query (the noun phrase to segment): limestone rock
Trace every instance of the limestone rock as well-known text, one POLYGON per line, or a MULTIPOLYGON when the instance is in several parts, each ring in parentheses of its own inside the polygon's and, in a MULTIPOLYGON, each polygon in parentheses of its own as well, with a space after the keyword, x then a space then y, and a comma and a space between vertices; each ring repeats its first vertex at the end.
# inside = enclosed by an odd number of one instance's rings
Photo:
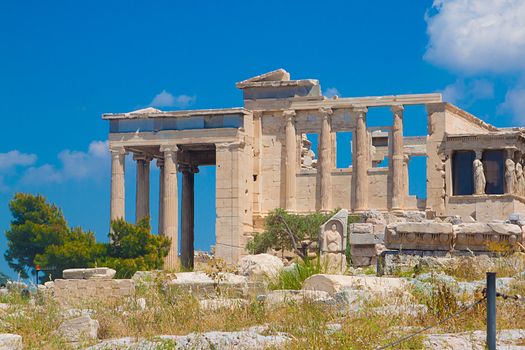
POLYGON ((98 268, 87 268, 67 269, 63 271, 63 279, 111 279, 115 276, 116 272, 115 270, 110 268, 104 267, 98 268))
MULTIPOLYGON (((475 331, 473 332, 438 334, 430 334, 424 342, 423 347, 430 350, 461 350, 465 349, 480 350, 485 350, 486 331, 475 331)), ((525 330, 500 330, 497 335, 497 349, 523 349, 524 347, 517 344, 522 344, 525 337, 525 330)))
POLYGON ((286 344, 290 341, 290 337, 286 333, 267 334, 254 327, 246 330, 233 332, 217 332, 193 333, 183 336, 163 335, 156 337, 152 340, 139 339, 128 337, 118 339, 106 340, 85 350, 129 349, 130 350, 153 350, 161 348, 167 348, 179 350, 208 350, 217 349, 240 350, 260 350, 269 348, 282 349, 286 348, 286 344))
POLYGON ((0 350, 22 350, 23 348, 22 338, 20 335, 5 333, 0 333, 0 350))
POLYGON ((336 275, 318 274, 312 276, 305 280, 303 287, 304 290, 309 290, 324 291, 332 295, 341 292, 346 289, 351 290, 378 291, 387 293, 394 292, 402 292, 407 287, 407 283, 404 279, 398 278, 391 278, 371 276, 356 276, 336 275))
POLYGON ((99 325, 98 321, 91 319, 91 317, 87 315, 82 316, 71 319, 65 321, 60 325, 58 329, 58 333, 67 340, 71 342, 76 342, 87 339, 97 339, 99 325))
POLYGON ((376 225, 381 224, 385 224, 387 223, 382 213, 376 210, 369 210, 371 211, 366 211, 361 214, 361 221, 372 224, 376 225))
POLYGON ((272 278, 276 277, 279 273, 284 267, 283 262, 278 257, 268 254, 258 254, 256 255, 249 255, 242 257, 238 263, 238 269, 240 274, 248 277, 251 279, 272 278))
POLYGON ((271 306, 275 306, 282 305, 288 303, 300 303, 306 301, 320 304, 324 304, 331 305, 335 304, 335 300, 329 293, 325 291, 313 290, 277 290, 269 292, 264 298, 265 305, 271 306))

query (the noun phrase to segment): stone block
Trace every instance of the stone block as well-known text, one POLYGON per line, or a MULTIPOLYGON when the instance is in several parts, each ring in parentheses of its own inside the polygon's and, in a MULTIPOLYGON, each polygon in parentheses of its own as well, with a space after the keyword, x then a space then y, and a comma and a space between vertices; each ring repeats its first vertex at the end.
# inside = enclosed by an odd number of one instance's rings
POLYGON ((349 228, 350 234, 372 234, 374 229, 373 227, 374 225, 370 223, 353 223, 349 225, 349 228))
POLYGON ((489 248, 486 246, 490 243, 502 243, 509 244, 512 246, 518 242, 522 242, 523 240, 522 228, 517 225, 506 223, 492 222, 490 223, 465 223, 454 226, 454 233, 455 237, 454 246, 456 250, 462 250, 485 251, 489 248))
POLYGON ((387 248, 392 249, 423 250, 452 250, 454 234, 452 224, 448 223, 424 222, 409 222, 387 225, 385 240, 385 244, 387 248))
POLYGON ((366 245, 383 244, 385 238, 383 234, 377 234, 379 235, 371 234, 351 234, 349 240, 350 238, 350 244, 351 246, 358 245, 366 245))
POLYGON ((408 287, 406 280, 399 278, 391 278, 371 276, 355 276, 337 275, 317 274, 306 279, 303 285, 303 290, 309 290, 324 291, 333 296, 334 295, 341 292, 346 289, 350 290, 379 291, 390 293, 391 292, 402 292, 408 287))
POLYGON ((105 267, 101 267, 99 268, 85 268, 71 269, 67 269, 63 271, 63 279, 111 279, 116 275, 116 270, 105 267))
POLYGON ((325 291, 309 290, 275 290, 270 292, 263 298, 265 305, 271 306, 277 306, 289 303, 299 303, 307 301, 320 304, 324 304, 331 305, 335 304, 335 300, 329 293, 325 291))
POLYGON ((97 339, 99 325, 98 321, 94 320, 88 315, 82 316, 67 320, 62 323, 59 327, 57 331, 60 335, 70 342, 77 342, 83 340, 88 340, 97 339))
POLYGON ((23 348, 22 336, 14 334, 4 333, 0 333, 0 350, 22 350, 23 348))
POLYGON ((269 278, 275 278, 284 267, 283 262, 278 257, 268 254, 258 254, 256 255, 247 255, 241 258, 237 266, 240 274, 254 280, 269 278))

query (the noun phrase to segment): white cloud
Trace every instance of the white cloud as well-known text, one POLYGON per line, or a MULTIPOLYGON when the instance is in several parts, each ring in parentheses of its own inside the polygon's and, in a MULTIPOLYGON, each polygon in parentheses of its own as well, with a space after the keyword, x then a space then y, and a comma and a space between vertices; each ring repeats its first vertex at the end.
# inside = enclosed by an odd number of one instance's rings
POLYGON ((494 86, 492 82, 484 79, 467 80, 459 79, 447 86, 442 90, 443 100, 455 104, 461 104, 469 105, 479 100, 490 99, 494 98, 494 86))
POLYGON ((525 68, 525 0, 434 0, 432 10, 427 13, 426 19, 428 26, 429 44, 424 57, 430 62, 464 74, 473 74, 487 72, 493 73, 524 72, 525 68))
POLYGON ((517 121, 521 123, 525 123, 525 88, 516 88, 510 90, 506 93, 505 100, 498 108, 498 113, 510 113, 515 119, 517 121))
POLYGON ((0 153, 0 172, 5 172, 9 171, 18 166, 32 166, 36 161, 38 157, 34 154, 29 154, 20 152, 17 150, 13 150, 5 153, 0 153))
POLYGON ((332 87, 325 90, 324 94, 327 98, 331 98, 335 96, 336 96, 340 97, 341 95, 339 91, 335 88, 332 87))
POLYGON ((165 90, 156 95, 150 103, 149 106, 156 107, 173 107, 184 108, 189 106, 193 104, 196 100, 196 96, 191 96, 183 94, 181 95, 175 96, 165 90))
POLYGON ((63 150, 58 155, 61 164, 59 168, 50 164, 45 164, 40 166, 27 169, 21 180, 22 183, 30 184, 41 183, 62 183, 69 180, 98 180, 104 177, 108 172, 110 162, 110 158, 107 141, 94 141, 90 143, 87 152, 79 151, 63 150))

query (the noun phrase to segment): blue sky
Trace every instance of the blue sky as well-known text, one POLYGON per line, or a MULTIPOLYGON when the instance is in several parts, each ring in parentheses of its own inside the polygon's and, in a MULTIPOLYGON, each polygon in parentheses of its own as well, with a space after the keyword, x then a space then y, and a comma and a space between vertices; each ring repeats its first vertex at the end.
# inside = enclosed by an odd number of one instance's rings
MULTIPOLYGON (((212 1, 100 1, 78 2, 58 0, 54 1, 0 1, 0 133, 0 230, 5 232, 11 219, 7 204, 15 191, 41 193, 62 208, 69 224, 93 230, 101 241, 106 239, 109 219, 109 159, 106 149, 108 124, 100 119, 103 112, 124 112, 153 105, 163 110, 242 106, 241 92, 234 87, 235 82, 281 67, 289 71, 293 78, 318 78, 325 92, 335 92, 344 97, 443 91, 446 99, 497 126, 522 126, 525 118, 525 0, 513 0, 359 1, 212 1)), ((213 168, 204 168, 196 178, 196 202, 199 218, 196 224, 196 249, 207 249, 214 239, 213 168)), ((426 117, 422 108, 406 111, 405 135, 426 134, 426 117)), ((134 218, 134 166, 130 161, 127 170, 127 217, 134 218)), ((369 114, 369 125, 391 125, 389 111, 379 110, 369 114)), ((412 193, 423 193, 424 179, 417 175, 424 163, 417 161, 410 173, 415 180, 412 193)), ((152 166, 152 192, 155 199, 158 187, 156 167, 152 166)), ((152 215, 155 223, 157 203, 152 201, 152 215)), ((1 250, 5 249, 5 237, 0 235, 1 250)), ((0 260, 0 271, 7 271, 6 264, 0 260)))

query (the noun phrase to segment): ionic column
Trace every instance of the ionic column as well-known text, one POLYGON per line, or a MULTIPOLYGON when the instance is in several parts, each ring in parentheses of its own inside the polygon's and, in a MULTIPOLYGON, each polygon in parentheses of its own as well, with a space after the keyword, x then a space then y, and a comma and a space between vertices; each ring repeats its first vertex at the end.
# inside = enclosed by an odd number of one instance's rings
POLYGON ((110 217, 111 221, 125 218, 125 155, 127 154, 123 146, 116 148, 111 148, 112 165, 111 178, 111 188, 110 211, 110 217))
POLYGON ((183 267, 188 269, 193 268, 194 264, 194 173, 199 171, 197 167, 184 164, 179 166, 179 169, 182 173, 182 181, 181 226, 181 263, 183 267))
POLYGON ((149 217, 150 213, 150 205, 149 201, 150 195, 150 162, 152 158, 146 155, 138 153, 139 154, 134 154, 133 158, 136 162, 137 173, 136 176, 136 222, 137 222, 145 217, 149 217))
POLYGON ((158 234, 162 234, 163 225, 164 205, 163 195, 164 177, 164 160, 160 158, 156 160, 156 164, 159 169, 159 203, 158 224, 158 234))
POLYGON ((164 266, 165 269, 175 269, 178 265, 178 191, 177 168, 177 154, 178 148, 175 144, 168 146, 162 146, 160 151, 164 153, 164 171, 163 192, 162 196, 163 200, 163 213, 162 234, 171 239, 171 246, 168 254, 165 259, 164 266))
POLYGON ((392 210, 402 210, 404 206, 404 199, 405 195, 403 192, 404 187, 403 182, 404 182, 403 165, 404 159, 403 130, 403 115, 404 107, 401 105, 395 105, 391 107, 393 115, 392 142, 392 160, 391 165, 392 193, 392 197, 391 204, 392 210))
POLYGON ((355 190, 355 211, 364 211, 368 209, 368 175, 367 175, 369 164, 369 143, 366 125, 366 114, 368 110, 365 106, 352 109, 356 116, 356 131, 353 140, 355 156, 355 162, 352 177, 354 178, 355 184, 354 188, 355 190))
POLYGON ((285 184, 286 202, 286 210, 294 212, 296 208, 296 174, 297 166, 296 133, 294 121, 295 114, 295 110, 285 110, 282 115, 286 118, 285 135, 285 141, 286 153, 285 164, 286 180, 285 184))
POLYGON ((332 209, 332 183, 331 179, 332 163, 332 145, 331 126, 330 117, 333 112, 331 108, 320 108, 319 111, 321 114, 322 120, 319 144, 319 157, 320 165, 319 169, 320 173, 320 209, 323 211, 328 211, 332 209))

